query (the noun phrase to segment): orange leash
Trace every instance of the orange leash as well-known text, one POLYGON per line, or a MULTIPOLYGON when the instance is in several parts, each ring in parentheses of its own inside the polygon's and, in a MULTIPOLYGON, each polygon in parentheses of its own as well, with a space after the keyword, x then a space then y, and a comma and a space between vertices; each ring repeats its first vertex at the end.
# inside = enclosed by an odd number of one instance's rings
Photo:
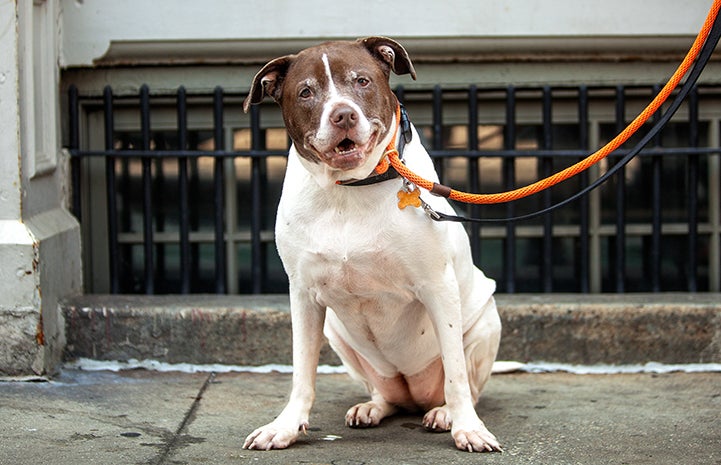
POLYGON ((395 117, 396 125, 393 136, 390 141, 385 150, 384 155, 388 155, 381 158, 381 160, 374 170, 378 174, 383 174, 388 170, 389 166, 389 160, 392 155, 399 158, 400 154, 396 148, 396 143, 395 143, 400 126, 400 122, 401 110, 400 105, 397 105, 395 117))
POLYGON ((391 165, 406 179, 416 185, 437 195, 465 203, 476 204, 492 204, 509 202, 530 196, 551 187, 576 175, 605 158, 626 142, 664 103, 691 67, 698 56, 712 28, 721 7, 721 0, 714 0, 704 24, 684 59, 666 84, 659 93, 639 115, 620 133, 606 145, 583 160, 553 175, 526 186, 510 191, 492 194, 480 194, 466 193, 422 178, 407 168, 400 159, 397 151, 393 150, 389 151, 388 158, 391 165))

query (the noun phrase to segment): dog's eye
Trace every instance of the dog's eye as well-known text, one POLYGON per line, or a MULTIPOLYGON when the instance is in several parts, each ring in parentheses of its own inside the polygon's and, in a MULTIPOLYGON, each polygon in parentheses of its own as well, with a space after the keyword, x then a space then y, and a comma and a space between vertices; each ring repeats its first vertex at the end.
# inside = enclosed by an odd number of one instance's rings
POLYGON ((364 77, 359 77, 356 81, 357 84, 361 87, 366 87, 370 84, 370 80, 364 77))
POLYGON ((311 97, 312 96, 312 92, 308 87, 304 87, 299 93, 299 97, 303 99, 307 99, 311 97))

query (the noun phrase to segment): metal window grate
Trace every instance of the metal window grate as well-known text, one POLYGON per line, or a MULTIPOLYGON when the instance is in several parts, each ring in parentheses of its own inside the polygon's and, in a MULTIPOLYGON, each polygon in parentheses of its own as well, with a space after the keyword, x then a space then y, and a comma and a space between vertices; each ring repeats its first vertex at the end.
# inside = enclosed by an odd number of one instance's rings
MULTIPOLYGON (((69 135, 68 148, 72 156, 73 210, 84 225, 89 221, 104 221, 107 238, 92 234, 85 241, 104 241, 107 252, 107 291, 114 293, 282 292, 287 284, 273 251, 272 220, 280 182, 268 182, 269 159, 285 156, 287 141, 268 149, 268 133, 282 126, 274 105, 254 107, 249 116, 237 117, 243 95, 227 93, 219 87, 211 94, 190 94, 182 87, 173 95, 152 95, 146 85, 135 95, 115 96, 109 87, 102 96, 82 95, 71 85, 68 96, 69 135), (241 189, 248 207, 243 214, 241 232, 229 230, 237 222, 227 196, 241 189), (104 192, 99 192, 89 180, 90 160, 104 162, 104 192), (96 201, 103 195, 105 219, 83 217, 90 199, 96 201), (103 146, 92 146, 90 122, 97 113, 102 121, 103 146), (208 126, 189 128, 189 115, 208 110, 208 126), (130 129, 117 127, 119 109, 137 116, 130 129), (249 178, 239 182, 232 167, 240 160, 249 163, 249 178), (228 134, 243 130, 250 142, 239 148, 228 134), (176 122, 155 124, 158 111, 174 113, 176 122), (198 164, 209 167, 210 184, 199 181, 198 164), (242 254, 235 251, 239 243, 245 244, 242 254), (169 266, 169 256, 175 254, 177 259, 169 266)), ((678 116, 648 148, 611 183, 567 208, 533 221, 501 226, 468 226, 475 261, 497 281, 502 292, 549 292, 718 291, 721 284, 720 167, 721 87, 707 86, 696 89, 678 116)), ((429 89, 397 89, 430 152, 444 183, 475 192, 505 191, 569 165, 614 135, 658 89, 637 86, 485 89, 476 87, 448 88, 436 87, 429 89)), ((607 165, 602 165, 532 199, 498 206, 457 206, 471 216, 508 217, 545 207, 584 186, 607 165)))

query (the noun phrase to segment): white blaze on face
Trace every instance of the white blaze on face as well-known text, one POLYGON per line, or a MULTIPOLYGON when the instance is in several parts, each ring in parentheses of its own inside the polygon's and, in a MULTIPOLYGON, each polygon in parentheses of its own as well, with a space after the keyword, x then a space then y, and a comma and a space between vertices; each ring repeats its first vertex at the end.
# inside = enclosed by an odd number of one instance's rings
POLYGON ((323 60, 325 70, 329 85, 329 91, 330 101, 338 97, 338 92, 335 85, 330 67, 328 56, 324 53, 322 56, 322 62, 323 60))
MULTIPOLYGON (((336 86, 327 54, 323 54, 322 59, 328 83, 327 92, 327 97, 323 105, 323 109, 318 130, 314 138, 314 145, 318 148, 332 149, 328 145, 337 138, 335 136, 337 129, 331 122, 330 115, 339 106, 347 106, 354 110, 358 117, 356 126, 349 132, 348 137, 359 145, 365 144, 368 140, 372 132, 370 123, 359 105, 349 96, 343 96, 336 86)), ((348 78, 341 76, 341 82, 348 78)))

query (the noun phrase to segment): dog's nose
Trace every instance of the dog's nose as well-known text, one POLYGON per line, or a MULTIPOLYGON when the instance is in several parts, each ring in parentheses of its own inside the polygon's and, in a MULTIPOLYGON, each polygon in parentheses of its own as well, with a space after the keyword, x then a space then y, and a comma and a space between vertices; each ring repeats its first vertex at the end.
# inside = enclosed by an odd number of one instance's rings
POLYGON ((348 129, 352 128, 356 125, 358 118, 357 113, 350 107, 343 106, 337 108, 331 113, 330 118, 332 124, 337 127, 343 129, 348 129))

